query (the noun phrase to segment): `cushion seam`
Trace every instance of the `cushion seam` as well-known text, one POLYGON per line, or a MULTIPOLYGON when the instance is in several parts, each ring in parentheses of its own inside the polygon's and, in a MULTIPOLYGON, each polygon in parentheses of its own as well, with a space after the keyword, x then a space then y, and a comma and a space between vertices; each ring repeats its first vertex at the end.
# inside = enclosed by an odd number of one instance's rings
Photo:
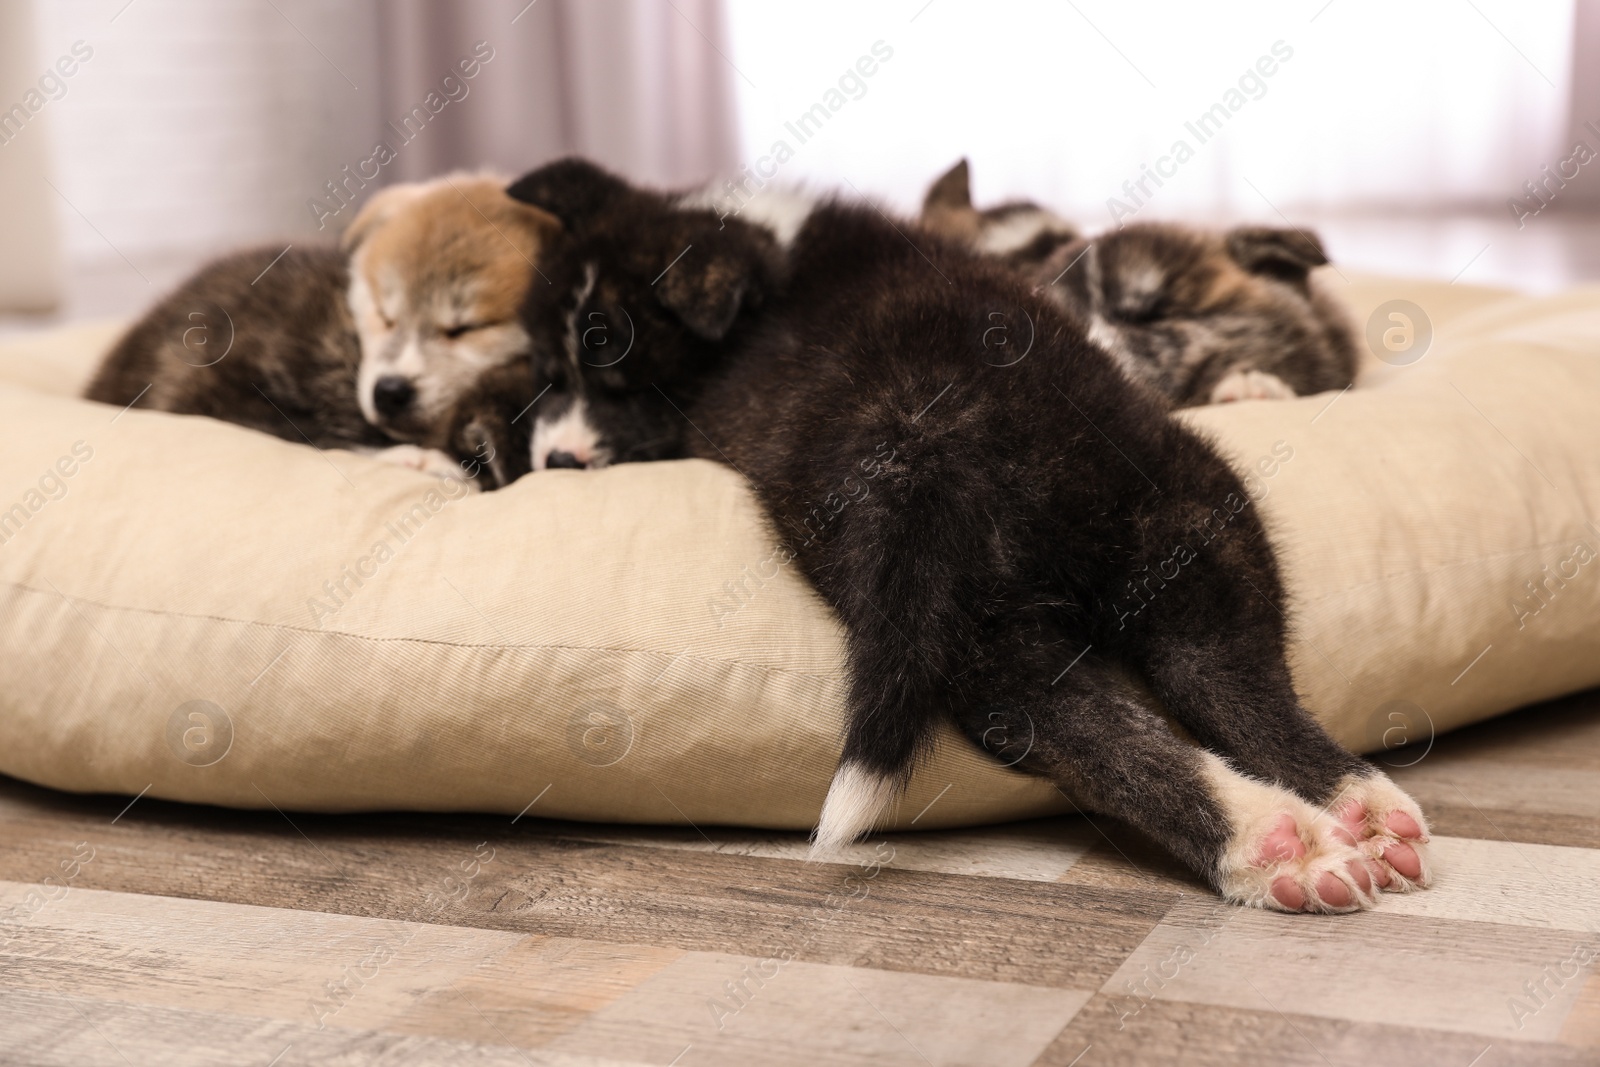
POLYGON ((103 610, 186 620, 199 620, 254 627, 312 635, 339 637, 368 642, 426 644, 453 648, 510 651, 574 651, 639 654, 670 659, 686 659, 701 663, 751 668, 763 672, 824 681, 838 677, 837 673, 818 673, 778 666, 755 664, 742 660, 643 649, 553 644, 515 644, 473 643, 412 636, 378 636, 344 631, 315 629, 288 623, 240 619, 217 615, 192 613, 105 603, 88 598, 68 596, 30 586, 22 582, 4 580, 10 588, 61 599, 74 603, 88 604, 103 610))

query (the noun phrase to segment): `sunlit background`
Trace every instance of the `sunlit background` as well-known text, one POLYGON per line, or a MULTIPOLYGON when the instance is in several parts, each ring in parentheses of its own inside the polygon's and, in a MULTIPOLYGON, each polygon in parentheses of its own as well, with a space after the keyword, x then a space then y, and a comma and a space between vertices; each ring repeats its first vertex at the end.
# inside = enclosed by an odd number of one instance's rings
POLYGON ((0 0, 0 268, 0 306, 33 313, 10 324, 135 313, 207 256, 245 244, 329 239, 350 215, 327 183, 355 203, 383 184, 462 166, 515 172, 579 151, 636 179, 679 186, 757 166, 777 179, 868 195, 909 213, 932 178, 961 156, 970 157, 978 202, 1037 198, 1093 230, 1131 219, 1177 218, 1215 225, 1248 218, 1317 226, 1336 259, 1352 268, 1546 289, 1600 276, 1600 157, 1600 55, 1600 4, 1593 0, 1381 2, 1346 0, 1232 4, 922 0, 778 4, 765 0, 349 0, 0 0), (349 180, 382 140, 396 151, 371 180, 349 180), (486 58, 471 80, 446 85, 448 71, 477 48, 486 58))

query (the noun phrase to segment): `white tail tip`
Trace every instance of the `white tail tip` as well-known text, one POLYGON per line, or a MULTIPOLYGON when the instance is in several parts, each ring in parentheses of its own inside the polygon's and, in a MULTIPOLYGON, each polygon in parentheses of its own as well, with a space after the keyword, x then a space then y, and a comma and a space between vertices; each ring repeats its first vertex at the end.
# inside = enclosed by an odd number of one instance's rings
POLYGON ((852 842, 871 829, 890 808, 899 790, 899 783, 895 777, 876 773, 854 763, 840 765, 832 781, 813 840, 812 857, 832 852, 852 842))

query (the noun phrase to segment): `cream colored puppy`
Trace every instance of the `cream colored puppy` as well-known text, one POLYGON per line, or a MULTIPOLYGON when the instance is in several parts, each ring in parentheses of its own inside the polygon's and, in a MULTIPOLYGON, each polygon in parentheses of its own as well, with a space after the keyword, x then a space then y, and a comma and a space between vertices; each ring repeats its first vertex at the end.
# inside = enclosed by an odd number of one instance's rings
POLYGON ((516 314, 535 273, 541 246, 557 228, 550 215, 505 196, 505 178, 457 173, 426 182, 390 187, 371 198, 346 231, 342 242, 351 259, 348 299, 361 347, 356 397, 365 418, 393 438, 432 448, 446 447, 443 438, 456 403, 488 372, 528 357, 528 338, 516 314))

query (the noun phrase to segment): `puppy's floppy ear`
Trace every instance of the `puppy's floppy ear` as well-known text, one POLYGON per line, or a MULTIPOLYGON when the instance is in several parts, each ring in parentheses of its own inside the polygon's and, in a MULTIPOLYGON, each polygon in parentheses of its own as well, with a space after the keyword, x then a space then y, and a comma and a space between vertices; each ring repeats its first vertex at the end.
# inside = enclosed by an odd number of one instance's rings
POLYGON ((1229 231, 1225 239, 1229 255, 1245 270, 1304 285, 1311 268, 1329 263, 1319 238, 1315 234, 1300 230, 1246 226, 1229 231))
POLYGON ((402 209, 427 193, 432 186, 427 183, 401 183, 381 189, 370 198, 343 232, 340 239, 341 250, 348 254, 354 251, 371 233, 375 228, 392 217, 402 209))
POLYGON ((695 334, 706 340, 719 340, 727 334, 742 307, 760 304, 763 294, 765 275, 763 254, 756 242, 743 239, 743 235, 712 233, 699 233, 679 260, 666 270, 653 287, 661 303, 670 310, 695 334))
POLYGON ((568 229, 579 229, 591 218, 627 195, 632 189, 624 180, 579 157, 568 157, 529 172, 508 187, 507 192, 512 198, 537 207, 554 216, 568 229))
POLYGON ((922 210, 924 215, 933 210, 971 208, 971 202, 968 160, 964 157, 933 183, 923 201, 922 210))

